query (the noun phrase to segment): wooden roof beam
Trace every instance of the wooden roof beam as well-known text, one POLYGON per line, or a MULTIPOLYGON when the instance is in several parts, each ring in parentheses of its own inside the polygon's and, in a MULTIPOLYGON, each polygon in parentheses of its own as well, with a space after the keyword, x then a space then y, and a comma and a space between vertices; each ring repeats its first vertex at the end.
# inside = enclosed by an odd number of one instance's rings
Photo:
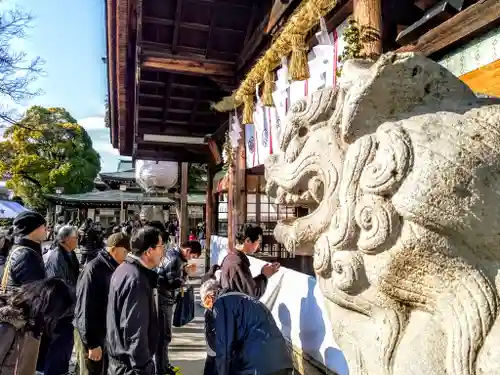
POLYGON ((208 163, 210 160, 210 154, 208 151, 203 153, 195 153, 183 150, 177 147, 172 149, 168 150, 168 144, 163 147, 159 147, 153 150, 150 149, 146 150, 139 148, 137 151, 137 159, 145 160, 162 161, 175 161, 180 162, 203 163, 208 163))
MULTIPOLYGON (((215 4, 219 6, 221 5, 225 5, 238 8, 250 9, 251 7, 251 5, 240 4, 236 3, 232 0, 196 0, 201 3, 215 4)), ((252 0, 254 1, 256 0, 252 0)))
POLYGON ((171 92, 172 88, 173 78, 172 74, 168 74, 167 81, 164 92, 164 97, 165 101, 163 109, 163 118, 165 119, 167 118, 168 110, 170 106, 171 98, 171 92))
POLYGON ((269 21, 269 15, 267 15, 254 30, 250 38, 246 42, 238 58, 237 71, 241 70, 249 61, 248 61, 255 53, 259 48, 266 38, 268 36, 265 31, 269 21))
POLYGON ((500 2, 497 0, 480 0, 475 3, 448 20, 423 35, 413 44, 404 46, 397 50, 397 52, 419 52, 428 56, 460 42, 469 40, 479 33, 489 29, 500 23, 500 2))
POLYGON ((300 0, 293 0, 285 2, 279 0, 275 0, 270 13, 269 19, 267 25, 265 29, 265 33, 270 33, 273 29, 279 22, 282 18, 286 12, 288 12, 296 7, 300 2, 300 0))
POLYGON ((171 135, 169 136, 187 136, 202 137, 208 134, 212 134, 217 129, 217 125, 213 126, 210 126, 198 124, 187 126, 171 126, 168 123, 163 126, 154 126, 148 125, 140 128, 139 135, 139 139, 142 139, 143 135, 146 134, 171 135))
POLYGON ((145 69, 169 72, 174 73, 180 73, 198 75, 212 75, 217 76, 234 77, 235 73, 233 66, 233 64, 228 64, 219 62, 201 61, 187 57, 175 56, 166 57, 166 56, 158 57, 160 56, 150 56, 146 55, 143 55, 141 67, 145 69))
POLYGON ((199 122, 191 123, 188 121, 169 120, 165 120, 158 118, 152 118, 140 117, 139 120, 139 124, 143 123, 154 124, 165 124, 168 126, 170 125, 175 126, 179 126, 179 125, 191 128, 191 127, 196 126, 202 126, 206 127, 217 126, 217 124, 203 122, 199 122))
MULTIPOLYGON (((149 17, 144 17, 144 22, 150 24, 160 25, 165 26, 175 26, 175 20, 157 17, 147 16, 149 17)), ((210 25, 200 23, 192 22, 180 22, 180 28, 187 29, 202 31, 208 32, 210 29, 210 25)), ((230 28, 217 26, 216 29, 221 31, 233 33, 244 33, 245 31, 237 29, 230 28)))
POLYGON ((179 36, 181 20, 182 10, 183 4, 183 0, 177 0, 176 6, 175 21, 173 36, 172 43, 172 53, 176 54, 179 40, 179 36))

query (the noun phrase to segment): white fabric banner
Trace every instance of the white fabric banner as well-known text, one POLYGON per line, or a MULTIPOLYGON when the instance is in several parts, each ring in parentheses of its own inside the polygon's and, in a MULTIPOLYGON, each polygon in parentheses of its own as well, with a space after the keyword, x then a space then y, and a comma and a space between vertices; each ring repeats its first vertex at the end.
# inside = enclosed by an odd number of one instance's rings
MULTIPOLYGON (((338 375, 349 375, 348 367, 345 357, 334 340, 330 320, 330 315, 324 303, 324 298, 315 278, 293 270, 281 267, 279 272, 270 278, 265 293, 260 299, 270 310, 285 339, 295 347, 300 349, 338 375)), ((210 257, 211 264, 221 264, 228 251, 227 237, 211 236, 210 257)), ((266 262, 253 257, 249 257, 251 271, 254 276, 258 275, 266 262)))
POLYGON ((246 168, 252 168, 259 165, 258 160, 257 148, 256 139, 256 134, 255 127, 253 124, 245 125, 245 135, 246 157, 246 168))
POLYGON ((276 89, 272 94, 275 107, 263 107, 259 99, 255 106, 253 130, 246 128, 245 139, 247 154, 247 169, 263 164, 268 156, 279 151, 282 125, 286 120, 287 113, 294 102, 310 95, 314 92, 325 87, 334 87, 337 83, 337 73, 341 64, 337 61, 345 46, 343 34, 348 21, 346 20, 324 39, 326 44, 316 45, 309 54, 309 66, 310 76, 309 80, 289 82, 288 67, 285 62, 277 71, 276 89))

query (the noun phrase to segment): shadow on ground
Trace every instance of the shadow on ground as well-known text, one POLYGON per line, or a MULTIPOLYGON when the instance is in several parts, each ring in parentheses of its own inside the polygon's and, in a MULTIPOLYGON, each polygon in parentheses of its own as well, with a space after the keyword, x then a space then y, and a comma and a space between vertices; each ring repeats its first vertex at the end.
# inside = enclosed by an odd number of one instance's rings
POLYGON ((183 375, 202 375, 204 367, 205 359, 200 359, 198 360, 194 360, 178 361, 174 364, 179 367, 180 367, 180 374, 183 375))

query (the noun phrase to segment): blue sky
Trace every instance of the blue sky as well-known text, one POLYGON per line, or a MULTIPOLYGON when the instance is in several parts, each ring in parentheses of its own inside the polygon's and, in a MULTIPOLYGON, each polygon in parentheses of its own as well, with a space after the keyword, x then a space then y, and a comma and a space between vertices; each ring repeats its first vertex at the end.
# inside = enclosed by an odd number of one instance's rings
POLYGON ((104 103, 106 95, 106 66, 101 59, 106 55, 105 42, 105 0, 2 0, 1 9, 18 5, 32 14, 34 18, 27 40, 17 41, 14 45, 16 49, 22 50, 32 57, 39 56, 45 60, 44 76, 39 78, 34 85, 42 89, 44 94, 21 105, 26 108, 34 104, 51 107, 64 107, 86 128, 93 140, 95 149, 101 154, 102 171, 115 171, 118 163, 118 152, 111 147, 109 140, 109 130, 104 127, 104 103))

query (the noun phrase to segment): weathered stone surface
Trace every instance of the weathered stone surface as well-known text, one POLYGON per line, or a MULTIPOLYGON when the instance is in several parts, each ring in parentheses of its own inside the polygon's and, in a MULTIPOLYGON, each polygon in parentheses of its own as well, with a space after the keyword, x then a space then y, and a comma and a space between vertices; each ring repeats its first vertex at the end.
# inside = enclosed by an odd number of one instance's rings
POLYGON ((500 101, 478 98, 457 78, 433 61, 414 54, 386 54, 375 63, 351 60, 345 64, 339 88, 317 92, 309 100, 296 103, 290 112, 281 143, 282 153, 270 157, 266 164, 267 191, 278 203, 303 204, 312 208, 309 215, 291 222, 283 222, 276 227, 275 236, 291 251, 314 255, 314 266, 330 312, 334 334, 348 361, 351 375, 500 375, 499 271, 500 254, 500 101))

